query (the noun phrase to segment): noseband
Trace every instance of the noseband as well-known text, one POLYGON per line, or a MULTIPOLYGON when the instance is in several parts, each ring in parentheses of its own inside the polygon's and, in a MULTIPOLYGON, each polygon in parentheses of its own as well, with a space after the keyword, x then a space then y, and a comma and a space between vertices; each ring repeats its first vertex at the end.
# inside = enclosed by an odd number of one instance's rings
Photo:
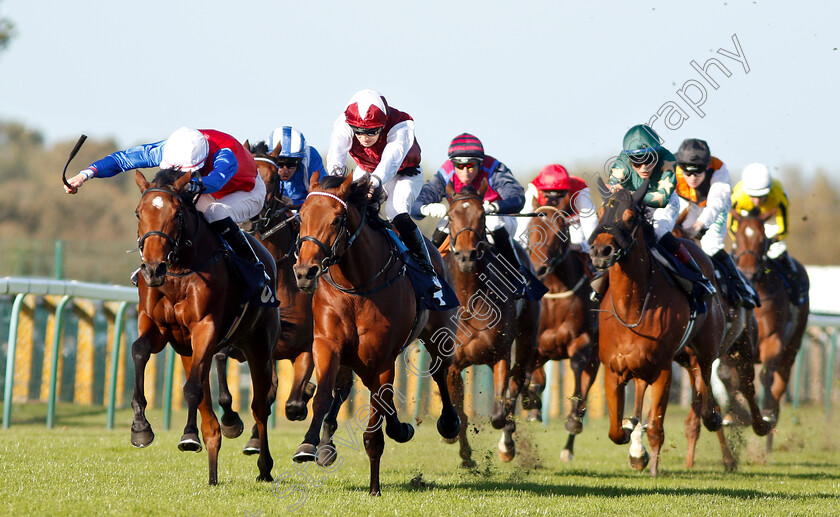
POLYGON ((183 247, 191 247, 199 229, 199 225, 197 224, 193 237, 182 241, 183 231, 185 223, 184 206, 182 201, 178 193, 168 188, 156 187, 150 187, 143 192, 141 199, 151 192, 165 193, 171 196, 176 200, 177 210, 177 232, 175 238, 164 232, 156 230, 150 231, 146 233, 138 238, 138 247, 142 257, 145 240, 152 236, 158 236, 163 238, 170 243, 172 250, 167 254, 166 261, 167 268, 178 262, 179 252, 183 247))
POLYGON ((272 225, 273 221, 289 212, 289 208, 282 202, 282 197, 280 194, 280 186, 279 169, 274 158, 269 155, 262 154, 258 154, 253 157, 255 161, 262 162, 270 164, 273 170, 272 175, 273 180, 271 196, 269 200, 265 202, 259 218, 255 224, 252 233, 259 236, 261 240, 269 237, 284 227, 297 218, 296 214, 289 215, 277 224, 272 225))
MULTIPOLYGON (((455 244, 458 236, 465 231, 469 231, 475 233, 477 236, 479 241, 475 249, 481 252, 481 254, 478 258, 483 257, 483 250, 488 244, 486 237, 486 228, 479 229, 481 230, 469 226, 465 226, 453 234, 450 235, 450 250, 453 254, 455 251, 455 244)), ((449 201, 450 210, 454 203, 470 199, 474 199, 479 201, 480 204, 484 199, 476 195, 465 195, 460 197, 454 197, 449 201)), ((451 217, 448 217, 448 224, 451 225, 451 217)))
POLYGON ((332 245, 328 247, 323 242, 312 236, 298 236, 296 244, 296 255, 299 255, 302 243, 305 242, 313 242, 325 255, 320 264, 322 271, 328 270, 332 265, 336 264, 347 251, 361 232, 365 222, 367 209, 361 209, 361 220, 357 228, 351 236, 347 229, 347 214, 348 210, 347 203, 336 195, 327 192, 319 191, 312 191, 306 196, 324 196, 338 201, 343 208, 343 211, 340 217, 340 229, 332 245), (348 236, 344 249, 338 254, 338 243, 345 234, 348 236))
MULTIPOLYGON (((547 278, 554 270, 561 263, 569 256, 570 248, 568 244, 561 255, 551 257, 545 262, 546 272, 541 277, 541 279, 547 278)), ((555 207, 546 205, 540 207, 535 210, 537 217, 544 218, 549 217, 547 213, 552 211, 556 214, 564 214, 562 210, 555 207)), ((567 244, 570 238, 568 230, 569 220, 561 215, 561 218, 564 224, 559 233, 552 227, 548 229, 560 236, 561 240, 565 237, 567 244)))

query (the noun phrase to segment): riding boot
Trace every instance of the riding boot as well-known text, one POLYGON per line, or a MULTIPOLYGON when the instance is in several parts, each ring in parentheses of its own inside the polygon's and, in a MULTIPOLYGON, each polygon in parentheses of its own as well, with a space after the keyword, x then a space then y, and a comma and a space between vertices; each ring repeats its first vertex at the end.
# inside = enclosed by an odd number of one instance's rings
POLYGON ((438 248, 442 245, 449 234, 438 229, 435 229, 431 239, 432 243, 438 248))
POLYGON ((601 302, 609 284, 608 280, 610 276, 604 271, 598 271, 590 281, 590 285, 592 290, 589 297, 591 301, 597 303, 601 302))
POLYGON ((512 279, 514 287, 513 298, 520 299, 524 297, 529 276, 525 266, 521 264, 512 244, 509 234, 504 226, 492 232, 495 245, 502 257, 506 260, 513 270, 519 270, 518 278, 512 279))
POLYGON ((433 292, 442 292, 442 287, 432 264, 431 259, 422 234, 419 229, 408 214, 398 214, 392 222, 399 233, 401 239, 408 249, 409 252, 418 264, 423 272, 428 275, 434 284, 435 288, 433 292))
MULTIPOLYGON (((679 241, 670 232, 665 234, 660 238, 659 243, 692 273, 693 278, 686 278, 684 279, 692 284, 686 289, 693 297, 699 301, 704 302, 717 292, 709 279, 704 274, 683 244, 679 241)), ((681 275, 677 275, 678 280, 681 275)))
POLYGON ((731 295, 733 306, 737 308, 742 306, 748 309, 754 309, 757 303, 758 296, 749 284, 749 283, 740 273, 729 255, 724 249, 720 249, 712 256, 716 261, 724 267, 727 276, 731 281, 728 285, 734 285, 731 295))
POLYGON ((798 306, 802 304, 803 300, 798 277, 798 269, 787 251, 785 251, 774 260, 780 267, 793 304, 798 306))
POLYGON ((218 221, 210 223, 211 228, 219 234, 231 247, 238 256, 249 261, 262 271, 265 284, 270 284, 270 278, 263 263, 259 259, 246 236, 242 231, 229 216, 218 221))

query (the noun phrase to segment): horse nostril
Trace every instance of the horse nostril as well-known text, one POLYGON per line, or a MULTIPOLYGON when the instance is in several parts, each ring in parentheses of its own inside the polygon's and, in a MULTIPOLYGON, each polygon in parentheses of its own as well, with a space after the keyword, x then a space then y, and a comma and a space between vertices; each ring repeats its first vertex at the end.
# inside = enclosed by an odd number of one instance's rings
POLYGON ((469 258, 470 261, 476 261, 477 259, 477 250, 474 249, 470 251, 469 258))
POLYGON ((538 276, 544 276, 547 271, 547 266, 543 265, 536 270, 537 277, 538 276))
POLYGON ((166 264, 164 263, 160 263, 156 268, 155 266, 154 275, 154 276, 158 277, 163 276, 166 274, 166 264))
POLYGON ((308 269, 306 273, 306 278, 310 280, 311 280, 317 277, 320 269, 319 266, 313 265, 308 269))

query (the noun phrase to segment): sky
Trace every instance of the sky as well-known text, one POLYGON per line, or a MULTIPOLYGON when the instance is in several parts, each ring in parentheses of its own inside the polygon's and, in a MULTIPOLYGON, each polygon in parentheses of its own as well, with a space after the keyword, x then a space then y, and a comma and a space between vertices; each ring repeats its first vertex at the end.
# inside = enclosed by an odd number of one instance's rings
POLYGON ((561 163, 578 175, 619 153, 624 132, 634 124, 652 121, 667 147, 675 153, 684 138, 704 138, 737 178, 745 165, 761 161, 773 169, 798 164, 807 175, 819 168, 838 178, 836 121, 840 119, 840 104, 836 97, 840 80, 840 8, 836 2, 728 1, 565 2, 545 1, 330 1, 95 0, 48 3, 30 0, 0 0, 0 15, 15 23, 17 35, 0 55, 0 120, 21 122, 43 134, 49 144, 74 141, 82 132, 95 139, 113 138, 122 147, 163 139, 179 126, 217 129, 251 142, 266 139, 273 128, 290 124, 303 132, 309 143, 325 154, 332 125, 353 93, 366 87, 380 91, 392 106, 413 116, 427 176, 445 160, 449 140, 463 131, 480 137, 487 153, 507 164, 522 182, 529 181, 544 164, 561 163), (710 82, 691 65, 705 70, 710 82))

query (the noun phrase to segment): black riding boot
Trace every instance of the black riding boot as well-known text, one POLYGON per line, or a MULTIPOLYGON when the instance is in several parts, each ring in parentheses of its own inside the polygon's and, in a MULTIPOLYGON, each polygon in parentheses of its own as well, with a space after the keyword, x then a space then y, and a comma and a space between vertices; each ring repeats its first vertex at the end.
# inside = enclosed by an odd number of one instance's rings
POLYGON ((512 279, 515 286, 513 296, 516 300, 524 297, 529 276, 525 266, 521 264, 512 244, 509 234, 504 226, 492 232, 495 245, 502 256, 510 265, 515 270, 519 271, 520 279, 512 279))
POLYGON ((438 229, 435 229, 431 239, 432 243, 438 248, 442 245, 449 234, 438 229))
POLYGON ((674 256, 694 274, 694 278, 688 278, 684 279, 694 284, 691 288, 691 295, 697 299, 704 302, 717 292, 709 279, 705 277, 701 269, 682 243, 680 242, 669 232, 662 236, 659 241, 666 250, 674 256))
POLYGON ((432 264, 428 250, 426 247, 425 240, 419 229, 408 214, 398 214, 392 222, 394 226, 400 234, 400 238, 407 248, 412 257, 416 260, 422 270, 431 277, 435 286, 434 292, 442 291, 442 287, 432 264))
POLYGON ((801 305, 804 300, 803 299, 798 278, 797 277, 798 270, 787 251, 785 251, 774 260, 780 267, 786 283, 788 287, 790 296, 793 304, 796 305, 801 305))
POLYGON ((724 268, 729 279, 731 279, 731 285, 734 285, 732 296, 735 307, 743 306, 748 309, 753 309, 760 303, 758 295, 736 267, 729 254, 723 248, 714 254, 713 258, 719 262, 724 268))
POLYGON ((262 270, 265 284, 270 283, 270 279, 266 270, 265 265, 261 262, 244 233, 229 216, 226 218, 210 223, 211 228, 219 234, 231 247, 238 256, 247 260, 262 270))

